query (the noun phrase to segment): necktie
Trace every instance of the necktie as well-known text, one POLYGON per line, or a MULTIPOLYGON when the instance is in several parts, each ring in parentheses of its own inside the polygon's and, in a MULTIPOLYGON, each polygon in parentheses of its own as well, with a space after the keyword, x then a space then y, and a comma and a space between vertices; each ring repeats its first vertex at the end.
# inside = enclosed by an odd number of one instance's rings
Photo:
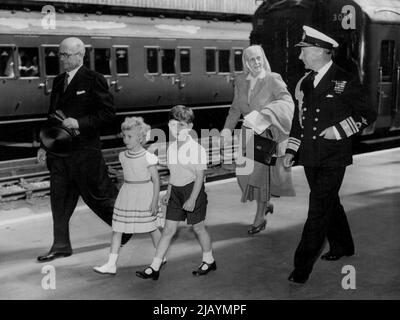
POLYGON ((304 92, 309 92, 313 90, 314 88, 314 82, 313 84, 316 75, 319 73, 315 71, 311 71, 307 77, 303 79, 301 86, 301 90, 304 92))
POLYGON ((64 79, 64 89, 63 87, 64 92, 65 92, 68 86, 68 81, 69 75, 67 72, 64 79))

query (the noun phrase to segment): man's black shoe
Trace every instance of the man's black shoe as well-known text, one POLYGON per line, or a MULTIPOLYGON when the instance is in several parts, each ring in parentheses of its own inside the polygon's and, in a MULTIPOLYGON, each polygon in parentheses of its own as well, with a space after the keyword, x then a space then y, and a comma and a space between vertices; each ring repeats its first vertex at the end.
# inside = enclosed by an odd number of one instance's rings
POLYGON ((72 253, 70 252, 49 252, 48 254, 37 257, 37 261, 40 262, 46 262, 51 261, 58 258, 67 257, 72 255, 72 253))
POLYGON ((308 276, 300 275, 297 274, 293 271, 288 278, 289 281, 300 284, 304 284, 308 279, 308 276))
POLYGON ((321 260, 331 261, 335 261, 338 260, 344 256, 350 256, 354 255, 354 252, 350 253, 342 254, 338 254, 332 253, 329 251, 327 252, 321 256, 321 260))

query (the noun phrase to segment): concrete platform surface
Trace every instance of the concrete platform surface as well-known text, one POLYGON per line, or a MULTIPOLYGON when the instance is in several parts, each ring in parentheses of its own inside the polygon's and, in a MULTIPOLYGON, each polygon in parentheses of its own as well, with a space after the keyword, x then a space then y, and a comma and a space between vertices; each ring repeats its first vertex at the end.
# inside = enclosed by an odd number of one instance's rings
POLYGON ((35 257, 48 251, 52 240, 52 221, 46 201, 34 210, 27 208, 4 210, 0 211, 0 299, 204 299, 208 300, 221 299, 254 299, 400 299, 400 148, 379 152, 356 156, 353 165, 348 167, 341 191, 341 199, 347 213, 356 246, 356 255, 333 262, 317 261, 310 279, 305 285, 295 285, 287 281, 287 277, 292 269, 293 255, 299 241, 307 213, 309 191, 302 167, 295 167, 293 174, 297 196, 288 198, 274 198, 275 212, 269 216, 266 230, 254 236, 248 236, 247 227, 254 219, 255 203, 240 203, 240 191, 235 179, 213 182, 206 185, 209 201, 207 223, 213 242, 214 254, 219 269, 204 277, 193 277, 191 272, 201 261, 201 250, 191 229, 184 223, 170 249, 167 266, 161 270, 159 281, 145 280, 136 277, 134 272, 151 262, 154 252, 150 237, 146 235, 136 235, 121 252, 117 276, 102 276, 92 271, 93 266, 102 264, 108 256, 111 231, 88 209, 82 204, 71 218, 70 227, 74 253, 71 257, 55 260, 47 264, 38 264, 35 257), (352 284, 353 288, 344 289, 342 284, 352 284))

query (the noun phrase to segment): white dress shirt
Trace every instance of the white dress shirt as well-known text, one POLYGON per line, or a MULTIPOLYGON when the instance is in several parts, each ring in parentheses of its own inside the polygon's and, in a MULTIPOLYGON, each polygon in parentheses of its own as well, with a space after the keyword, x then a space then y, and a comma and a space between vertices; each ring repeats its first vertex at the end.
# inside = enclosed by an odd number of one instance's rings
POLYGON ((323 67, 316 71, 319 73, 315 76, 313 84, 314 84, 314 88, 316 87, 322 78, 326 73, 332 65, 333 63, 333 61, 331 59, 330 61, 323 66, 323 67))
POLYGON ((74 69, 68 72, 67 71, 68 77, 68 86, 79 69, 82 65, 82 64, 80 65, 74 69))

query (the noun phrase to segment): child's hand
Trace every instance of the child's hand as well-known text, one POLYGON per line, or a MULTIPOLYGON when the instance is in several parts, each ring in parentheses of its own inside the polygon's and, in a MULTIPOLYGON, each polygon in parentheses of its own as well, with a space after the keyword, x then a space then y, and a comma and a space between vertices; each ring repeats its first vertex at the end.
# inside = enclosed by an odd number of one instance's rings
POLYGON ((158 206, 158 202, 152 202, 150 207, 150 211, 152 215, 152 216, 156 216, 158 212, 159 207, 158 206))
POLYGON ((196 200, 191 198, 190 198, 184 203, 183 208, 185 210, 191 212, 194 210, 195 206, 195 204, 196 200))
POLYGON ((166 194, 162 197, 161 202, 163 205, 167 205, 169 201, 170 195, 168 194, 166 194))

